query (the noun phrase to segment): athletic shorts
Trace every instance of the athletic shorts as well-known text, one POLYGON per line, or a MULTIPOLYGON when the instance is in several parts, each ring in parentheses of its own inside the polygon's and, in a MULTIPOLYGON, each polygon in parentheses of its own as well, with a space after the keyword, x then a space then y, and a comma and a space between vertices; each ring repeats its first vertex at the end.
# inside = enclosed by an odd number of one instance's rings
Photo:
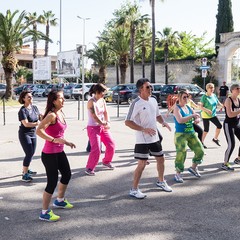
POLYGON ((135 146, 134 153, 134 157, 135 159, 144 160, 148 160, 149 154, 156 157, 162 157, 164 155, 162 150, 162 146, 160 142, 161 141, 158 141, 154 143, 144 144, 136 144, 135 146))

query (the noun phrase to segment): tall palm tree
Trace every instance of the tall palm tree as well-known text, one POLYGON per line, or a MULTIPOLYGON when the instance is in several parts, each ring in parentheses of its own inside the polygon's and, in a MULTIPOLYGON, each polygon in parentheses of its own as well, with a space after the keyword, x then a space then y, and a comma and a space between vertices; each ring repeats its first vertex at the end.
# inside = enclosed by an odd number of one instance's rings
MULTIPOLYGON (((56 26, 57 24, 57 18, 55 18, 55 14, 52 13, 52 11, 44 11, 43 9, 43 15, 40 16, 41 20, 41 23, 45 25, 46 27, 46 33, 45 33, 48 38, 49 38, 50 30, 50 26, 56 26)), ((45 40, 45 52, 44 56, 48 56, 49 42, 51 42, 53 41, 45 40)))
POLYGON ((107 36, 103 34, 100 38, 100 41, 102 41, 108 44, 109 49, 115 54, 118 59, 118 63, 120 70, 120 81, 123 85, 126 81, 126 71, 128 67, 130 44, 130 36, 129 31, 128 31, 123 27, 119 27, 117 28, 109 29, 107 36))
POLYGON ((99 69, 99 82, 105 84, 106 82, 106 74, 107 76, 106 68, 112 61, 112 53, 109 49, 109 48, 105 43, 101 42, 100 42, 96 45, 95 43, 93 46, 94 48, 90 50, 87 51, 86 56, 91 59, 98 65, 99 69))
MULTIPOLYGON (((151 6, 152 18, 152 45, 151 62, 151 82, 154 83, 155 83, 155 43, 156 39, 155 41, 156 36, 155 31, 156 33, 155 26, 155 0, 149 0, 151 6)), ((163 2, 164 2, 164 0, 160 0, 163 2)))
POLYGON ((6 90, 5 98, 9 100, 12 96, 12 82, 13 74, 16 69, 17 64, 17 60, 14 54, 21 49, 25 41, 32 41, 33 37, 40 39, 44 34, 38 31, 33 31, 30 27, 32 23, 31 21, 25 23, 26 11, 21 12, 19 16, 17 16, 18 10, 14 11, 13 14, 10 10, 6 10, 6 15, 0 14, 0 50, 2 53, 2 59, 1 61, 3 68, 7 85, 6 90), (14 19, 16 16, 16 22, 14 19))
POLYGON ((174 32, 173 33, 171 28, 166 27, 166 28, 163 29, 163 32, 157 32, 160 34, 159 45, 159 46, 164 48, 164 56, 165 74, 165 84, 168 84, 168 68, 169 52, 169 48, 172 46, 178 46, 179 44, 178 32, 176 31, 174 32))
POLYGON ((139 10, 139 6, 135 4, 133 5, 127 4, 123 11, 120 11, 121 14, 119 18, 117 19, 116 24, 117 26, 121 26, 121 25, 129 29, 130 33, 130 57, 129 55, 130 61, 130 82, 134 84, 134 66, 135 50, 136 32, 140 25, 143 25, 144 23, 149 21, 149 19, 148 14, 142 15, 142 17, 139 10))
MULTIPOLYGON (((41 16, 37 16, 37 13, 35 12, 33 13, 28 13, 26 17, 25 15, 25 18, 27 22, 31 22, 31 24, 33 28, 34 31, 37 31, 37 24, 40 23, 41 23, 41 16)), ((33 58, 36 58, 37 54, 37 40, 38 40, 37 38, 33 38, 33 58)))

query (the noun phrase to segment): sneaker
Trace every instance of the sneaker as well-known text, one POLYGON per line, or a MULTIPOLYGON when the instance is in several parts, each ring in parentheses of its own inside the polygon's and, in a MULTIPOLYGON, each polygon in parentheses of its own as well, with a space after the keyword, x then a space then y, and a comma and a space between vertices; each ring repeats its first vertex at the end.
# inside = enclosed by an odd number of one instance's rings
POLYGON ((38 173, 35 171, 33 171, 29 169, 28 172, 29 175, 36 175, 38 173))
POLYGON ((107 163, 102 163, 103 166, 110 170, 114 170, 116 168, 110 164, 112 163, 105 164, 107 163))
POLYGON ((214 138, 211 140, 219 146, 221 146, 218 139, 214 139, 214 138))
POLYGON ((234 161, 235 164, 240 164, 240 161, 237 157, 234 161))
POLYGON ((73 205, 69 203, 66 199, 63 199, 65 200, 60 202, 56 199, 53 204, 53 206, 59 208, 63 208, 68 209, 73 208, 73 205))
POLYGON ((60 218, 60 216, 54 214, 52 210, 49 210, 44 214, 41 213, 39 217, 40 220, 52 222, 58 221, 60 218))
POLYGON ((27 182, 29 182, 33 180, 31 176, 27 173, 22 176, 22 181, 27 182))
POLYGON ((184 181, 180 174, 175 174, 174 179, 177 183, 183 183, 184 181))
POLYGON ((200 178, 201 176, 197 168, 195 169, 194 170, 191 166, 189 169, 188 167, 188 171, 196 177, 200 178))
POLYGON ((129 195, 138 199, 144 199, 147 195, 142 193, 139 189, 132 189, 131 187, 129 194, 129 195))
POLYGON ((85 172, 87 175, 91 176, 95 176, 95 172, 94 171, 90 169, 86 169, 85 172))
POLYGON ((204 149, 207 149, 207 147, 203 142, 202 144, 204 149))
POLYGON ((167 192, 172 192, 172 188, 169 186, 168 185, 166 181, 160 182, 161 181, 157 181, 156 185, 163 190, 167 192))
POLYGON ((234 168, 232 167, 231 166, 229 163, 225 164, 224 162, 221 167, 221 169, 228 171, 234 171, 234 168))

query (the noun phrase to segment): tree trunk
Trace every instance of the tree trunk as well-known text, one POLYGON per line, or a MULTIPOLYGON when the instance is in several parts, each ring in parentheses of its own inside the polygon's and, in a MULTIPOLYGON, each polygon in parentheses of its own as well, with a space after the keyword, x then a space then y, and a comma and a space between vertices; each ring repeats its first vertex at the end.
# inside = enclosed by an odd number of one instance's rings
POLYGON ((134 83, 134 47, 135 43, 134 45, 135 39, 134 40, 135 36, 134 38, 135 35, 135 29, 133 24, 131 24, 130 37, 130 83, 134 83))
POLYGON ((143 41, 142 48, 142 77, 145 78, 145 63, 146 49, 145 44, 143 41))
POLYGON ((151 61, 151 79, 150 79, 152 83, 155 83, 155 0, 153 0, 151 1, 152 17, 152 44, 151 61))
MULTIPOLYGON (((45 42, 45 52, 44 56, 48 56, 48 47, 49 43, 47 39, 45 42)), ((49 28, 49 22, 47 22, 46 29, 46 35, 49 39, 49 30, 50 26, 49 28)))
POLYGON ((119 82, 119 66, 117 62, 116 64, 116 83, 118 86, 119 82))
MULTIPOLYGON (((33 45, 33 58, 36 58, 37 56, 37 42, 34 36, 33 45)), ((36 31, 37 31, 37 26, 36 21, 33 26, 33 30, 36 31)))
POLYGON ((101 66, 99 69, 99 82, 103 84, 107 83, 106 82, 106 73, 107 75, 106 67, 101 66))
POLYGON ((168 47, 168 43, 166 43, 164 49, 164 58, 165 72, 165 84, 168 84, 168 54, 169 50, 168 47))
POLYGON ((126 54, 122 56, 120 56, 119 64, 120 70, 121 84, 125 84, 126 80, 126 72, 128 65, 128 55, 126 54))
POLYGON ((5 99, 9 100, 10 99, 12 98, 13 92, 12 81, 13 75, 13 71, 10 69, 3 67, 4 73, 5 74, 6 86, 5 99))

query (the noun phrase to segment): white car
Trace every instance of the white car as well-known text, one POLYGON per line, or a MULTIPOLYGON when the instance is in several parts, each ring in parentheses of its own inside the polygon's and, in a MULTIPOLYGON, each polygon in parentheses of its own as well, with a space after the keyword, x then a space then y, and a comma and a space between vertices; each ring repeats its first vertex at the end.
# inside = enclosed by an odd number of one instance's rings
POLYGON ((39 88, 35 91, 33 95, 39 97, 45 97, 46 95, 45 90, 46 92, 46 87, 44 88, 39 88))
MULTIPOLYGON (((73 88, 72 93, 73 99, 74 97, 77 101, 79 98, 79 96, 81 100, 82 98, 82 83, 80 84, 78 84, 73 88)), ((88 100, 89 96, 89 90, 94 83, 84 83, 84 100, 88 100)))

